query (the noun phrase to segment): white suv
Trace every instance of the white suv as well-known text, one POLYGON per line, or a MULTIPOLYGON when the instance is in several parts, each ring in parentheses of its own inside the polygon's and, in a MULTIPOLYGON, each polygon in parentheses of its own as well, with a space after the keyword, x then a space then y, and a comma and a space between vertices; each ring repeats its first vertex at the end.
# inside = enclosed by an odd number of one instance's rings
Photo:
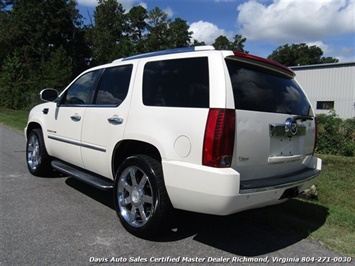
POLYGON ((168 225, 170 214, 174 208, 196 212, 219 215, 226 215, 248 209, 279 203, 301 192, 312 184, 321 170, 321 160, 313 156, 316 139, 316 120, 311 106, 306 96, 294 78, 295 74, 287 67, 268 60, 247 54, 229 51, 216 51, 212 46, 200 46, 155 52, 125 58, 87 70, 79 76, 60 94, 48 88, 40 93, 42 100, 49 101, 33 108, 30 113, 25 133, 27 141, 27 164, 30 172, 35 175, 47 175, 54 169, 79 179, 103 190, 113 190, 116 211, 124 227, 133 234, 142 237, 149 237, 168 225))

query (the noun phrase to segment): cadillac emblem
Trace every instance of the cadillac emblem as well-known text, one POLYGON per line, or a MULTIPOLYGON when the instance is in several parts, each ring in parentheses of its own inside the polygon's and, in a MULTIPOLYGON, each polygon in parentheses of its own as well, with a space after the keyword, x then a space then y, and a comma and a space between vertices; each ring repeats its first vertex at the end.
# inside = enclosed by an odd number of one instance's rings
POLYGON ((298 127, 299 128, 297 123, 294 119, 290 118, 287 118, 285 122, 285 132, 287 133, 291 133, 292 135, 296 135, 298 131, 298 127))

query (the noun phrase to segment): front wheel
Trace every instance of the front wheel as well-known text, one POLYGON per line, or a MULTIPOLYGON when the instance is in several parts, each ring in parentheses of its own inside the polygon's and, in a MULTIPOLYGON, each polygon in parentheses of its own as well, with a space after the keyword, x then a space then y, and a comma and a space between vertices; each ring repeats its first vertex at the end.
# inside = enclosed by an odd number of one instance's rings
POLYGON ((26 152, 26 159, 28 168, 31 174, 38 176, 44 176, 50 174, 52 170, 50 164, 50 157, 47 152, 45 146, 43 136, 41 129, 33 129, 29 134, 27 139, 26 152))
POLYGON ((172 209, 170 201, 168 197, 164 182, 162 170, 160 162, 146 155, 136 155, 128 158, 123 162, 118 171, 115 178, 114 189, 114 203, 117 214, 122 224, 128 232, 139 237, 146 238, 150 237, 156 234, 160 231, 168 228, 169 223, 169 219, 172 209))

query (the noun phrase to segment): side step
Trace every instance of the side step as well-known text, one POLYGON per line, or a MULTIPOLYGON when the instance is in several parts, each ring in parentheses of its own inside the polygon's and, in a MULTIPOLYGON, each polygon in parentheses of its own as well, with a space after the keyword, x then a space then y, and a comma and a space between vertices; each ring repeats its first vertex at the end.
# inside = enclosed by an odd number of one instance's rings
POLYGON ((113 182, 112 180, 81 169, 66 163, 56 160, 51 161, 51 166, 55 169, 61 172, 71 176, 92 186, 99 189, 104 191, 113 189, 113 182))

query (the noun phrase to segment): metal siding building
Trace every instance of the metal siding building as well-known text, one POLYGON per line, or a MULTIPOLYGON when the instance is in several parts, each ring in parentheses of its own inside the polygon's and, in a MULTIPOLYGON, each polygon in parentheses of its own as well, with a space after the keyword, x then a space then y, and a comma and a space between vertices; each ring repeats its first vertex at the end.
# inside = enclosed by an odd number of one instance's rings
POLYGON ((337 115, 341 118, 346 119, 355 117, 355 62, 350 63, 338 63, 290 67, 296 74, 296 79, 308 96, 317 115, 323 113, 327 114, 330 110, 334 109, 337 115))

